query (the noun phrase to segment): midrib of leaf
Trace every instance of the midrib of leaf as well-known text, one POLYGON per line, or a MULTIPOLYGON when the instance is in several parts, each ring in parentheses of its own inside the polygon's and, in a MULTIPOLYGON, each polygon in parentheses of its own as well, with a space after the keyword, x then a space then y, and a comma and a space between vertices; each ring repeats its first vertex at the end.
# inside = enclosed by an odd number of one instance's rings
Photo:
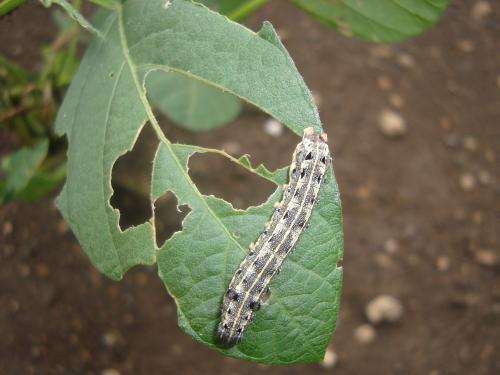
MULTIPOLYGON (((186 71, 184 71, 174 67, 155 64, 143 64, 140 66, 147 68, 161 70, 168 73, 171 72, 175 72, 186 76, 192 79, 197 80, 206 84, 217 88, 223 91, 231 94, 249 103, 258 108, 264 112, 276 117, 280 122, 284 122, 279 119, 278 116, 271 114, 270 110, 261 104, 255 102, 231 90, 216 83, 203 78, 199 76, 186 71)), ((289 127, 289 129, 299 135, 300 135, 293 127, 289 127)))
MULTIPOLYGON (((214 218, 227 235, 230 240, 239 248, 244 252, 246 251, 234 238, 230 233, 227 227, 222 223, 220 219, 209 206, 196 186, 189 177, 182 166, 180 161, 172 150, 171 143, 166 137, 161 128, 153 112, 145 93, 144 86, 140 83, 135 66, 130 56, 124 28, 123 15, 123 6, 119 6, 118 11, 118 24, 121 44, 126 62, 131 72, 137 92, 146 111, 149 120, 155 132, 160 140, 168 150, 180 171, 182 175, 185 179, 205 208, 214 218)), ((155 231, 155 220, 152 220, 153 231, 155 231)), ((163 69, 169 69, 169 67, 163 67, 163 69)), ((180 74, 185 72, 178 70, 180 74)), ((153 211, 153 218, 154 216, 154 209, 153 211)))

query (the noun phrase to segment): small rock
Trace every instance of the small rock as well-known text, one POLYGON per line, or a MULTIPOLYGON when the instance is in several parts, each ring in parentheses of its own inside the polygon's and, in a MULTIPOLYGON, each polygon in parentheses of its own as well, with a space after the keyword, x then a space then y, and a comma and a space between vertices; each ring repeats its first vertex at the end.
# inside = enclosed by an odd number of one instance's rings
POLYGON ((61 236, 69 231, 69 225, 64 220, 60 220, 57 225, 57 231, 61 236))
POLYGON ((466 150, 470 151, 474 151, 477 149, 478 145, 477 141, 474 137, 470 136, 466 136, 463 140, 463 146, 466 150))
POLYGON ((51 305, 54 301, 56 297, 56 291, 55 287, 50 284, 42 284, 38 286, 38 290, 37 297, 42 304, 42 305, 47 306, 51 305))
POLYGON ((148 275, 145 273, 141 273, 143 272, 136 274, 136 280, 138 284, 139 285, 144 286, 148 284, 148 275))
POLYGON ((41 278, 45 278, 48 277, 50 272, 48 267, 47 265, 43 263, 39 263, 36 267, 36 272, 37 276, 41 278))
POLYGON ((491 14, 492 12, 492 8, 491 4, 487 1, 476 1, 471 10, 471 15, 474 20, 479 21, 480 21, 491 14))
POLYGON ((4 246, 3 244, 3 254, 6 258, 11 256, 14 252, 14 248, 13 246, 9 244, 5 244, 4 246))
POLYGON ((289 30, 285 28, 278 28, 276 31, 279 37, 282 42, 287 40, 289 38, 290 34, 289 30))
POLYGON ((493 163, 496 161, 496 157, 495 152, 491 149, 489 148, 484 151, 485 160, 486 159, 489 163, 493 163))
POLYGON ((362 185, 364 186, 359 186, 356 190, 356 195, 358 198, 362 200, 366 200, 370 198, 372 194, 371 190, 369 187, 362 185))
POLYGON ((119 335, 112 331, 107 331, 102 337, 102 341, 105 346, 110 348, 116 346, 119 341, 119 335))
POLYGON ((497 256, 493 251, 489 250, 480 250, 475 253, 475 258, 478 263, 482 266, 489 267, 493 267, 497 265, 498 264, 498 260, 497 256))
POLYGON ((376 336, 376 332, 374 328, 369 324, 362 324, 356 328, 354 332, 354 336, 357 341, 362 344, 368 344, 374 341, 374 340, 376 336))
POLYGON ((13 229, 13 224, 9 221, 5 221, 3 225, 3 234, 6 236, 10 235, 12 233, 13 229))
POLYGON ((170 349, 173 354, 177 356, 181 356, 183 352, 183 349, 181 345, 179 344, 175 344, 171 345, 170 349))
POLYGON ((398 241, 394 238, 390 238, 386 239, 383 245, 383 250, 390 254, 393 254, 397 252, 399 248, 398 241))
POLYGON ((128 326, 134 323, 135 321, 135 320, 134 316, 130 313, 126 313, 123 317, 123 323, 128 326))
POLYGON ((405 134, 407 129, 405 121, 403 117, 397 112, 390 109, 384 109, 381 113, 379 117, 379 128, 382 133, 387 137, 392 139, 400 137, 405 134))
POLYGON ((20 308, 20 304, 16 299, 9 301, 9 308, 12 313, 16 313, 19 309, 20 308))
POLYGON ((459 146, 460 142, 460 137, 455 133, 449 133, 445 135, 444 140, 445 145, 451 148, 456 148, 459 146))
POLYGON ((398 108, 402 108, 404 105, 404 100, 400 95, 396 93, 391 93, 393 94, 390 94, 388 99, 390 104, 394 107, 400 109, 398 108))
POLYGON ((476 180, 474 176, 470 173, 464 173, 460 178, 460 187, 465 191, 473 191, 476 186, 476 180))
POLYGON ((466 53, 470 53, 474 51, 475 49, 475 45, 473 41, 469 39, 463 39, 458 42, 458 47, 462 52, 466 53))
POLYGON ((444 256, 439 256, 436 261, 436 265, 437 269, 441 272, 447 271, 448 270, 450 265, 450 261, 448 257, 444 256))
POLYGON ((436 46, 431 46, 429 49, 430 56, 434 59, 438 59, 441 60, 442 58, 442 52, 440 47, 436 46))
POLYGON ((378 44, 380 45, 373 46, 371 49, 371 54, 376 58, 389 58, 393 56, 393 50, 390 45, 386 45, 378 44))
POLYGON ((369 321, 374 324, 377 324, 383 322, 394 322, 400 319, 403 313, 403 308, 401 302, 396 298, 390 295, 380 295, 372 300, 366 305, 365 312, 369 321))
POLYGON ((325 355, 321 365, 325 368, 332 368, 337 364, 338 360, 338 355, 330 348, 329 347, 325 353, 325 355))
POLYGON ((462 221, 466 219, 467 214, 464 208, 460 207, 458 207, 454 209, 453 214, 454 219, 458 221, 462 221))
POLYGON ((481 211, 477 210, 472 214, 472 221, 473 223, 478 225, 482 223, 483 221, 483 213, 481 211))
POLYGON ((117 370, 112 368, 110 368, 103 370, 101 373, 101 375, 121 375, 120 371, 117 370))
POLYGON ((451 120, 447 117, 441 117, 439 121, 440 125, 443 130, 449 130, 452 128, 452 124, 451 120))
POLYGON ((41 350, 39 346, 33 346, 31 349, 31 355, 35 358, 36 358, 40 357, 41 351, 41 350))
POLYGON ((375 256, 375 260, 378 266, 379 266, 386 269, 391 268, 394 266, 394 262, 389 255, 385 254, 378 254, 375 256))
POLYGON ((397 60, 398 64, 404 67, 409 68, 413 68, 415 65, 415 60, 413 56, 408 53, 400 53, 399 55, 398 53, 397 60))
POLYGON ((393 87, 392 82, 390 78, 386 76, 379 76, 377 79, 377 83, 380 89, 384 91, 390 90, 393 87))
POLYGON ((282 135, 283 131, 283 126, 280 122, 273 118, 270 118, 265 121, 264 125, 264 129, 265 133, 274 137, 278 137, 282 135))
POLYGON ((480 182, 485 185, 489 184, 491 181, 491 175, 488 171, 484 170, 481 170, 479 173, 478 177, 480 182))
POLYGON ((20 266, 19 264, 19 272, 20 276, 25 277, 29 276, 31 272, 31 270, 29 266, 25 264, 21 264, 20 266))

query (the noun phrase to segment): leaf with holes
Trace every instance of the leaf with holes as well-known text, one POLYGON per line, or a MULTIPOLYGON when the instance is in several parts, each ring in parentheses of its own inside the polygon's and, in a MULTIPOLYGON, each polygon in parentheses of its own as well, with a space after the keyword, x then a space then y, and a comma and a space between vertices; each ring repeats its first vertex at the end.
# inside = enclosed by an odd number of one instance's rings
POLYGON ((337 185, 331 170, 313 215, 311 226, 273 284, 269 305, 260 312, 245 341, 233 348, 223 348, 218 345, 215 335, 223 293, 251 241, 255 239, 272 213, 272 204, 281 197, 281 185, 286 179, 286 169, 272 173, 262 166, 253 168, 246 157, 235 159, 221 151, 171 143, 162 131, 148 102, 145 81, 149 73, 157 70, 177 73, 224 90, 265 111, 300 136, 309 125, 321 132, 321 123, 310 93, 287 52, 269 22, 257 34, 200 5, 182 0, 129 0, 112 12, 100 30, 104 38, 96 38, 89 48, 59 112, 56 127, 59 132, 66 134, 69 142, 67 182, 57 201, 58 206, 86 252, 98 269, 113 279, 120 279, 127 269, 137 264, 151 264, 158 260, 159 274, 177 304, 180 327, 195 339, 228 355, 264 363, 303 363, 321 361, 335 325, 339 303, 342 269, 336 266, 342 255, 342 219, 337 185), (151 193, 152 203, 169 191, 176 195, 179 205, 188 205, 190 210, 183 223, 183 229, 175 234, 158 250, 154 241, 155 219, 123 231, 118 227, 119 212, 111 207, 109 202, 112 192, 110 181, 113 165, 117 158, 131 149, 141 129, 147 122, 155 131, 160 143, 154 160, 151 193), (240 166, 276 184, 278 188, 263 205, 239 211, 223 200, 201 194, 187 172, 188 158, 197 153, 213 152, 228 157, 240 166))
POLYGON ((420 34, 435 25, 442 15, 448 4, 449 0, 379 0, 375 1, 369 0, 290 0, 295 4, 309 13, 321 22, 338 30, 346 36, 354 36, 374 42, 400 42, 420 34))

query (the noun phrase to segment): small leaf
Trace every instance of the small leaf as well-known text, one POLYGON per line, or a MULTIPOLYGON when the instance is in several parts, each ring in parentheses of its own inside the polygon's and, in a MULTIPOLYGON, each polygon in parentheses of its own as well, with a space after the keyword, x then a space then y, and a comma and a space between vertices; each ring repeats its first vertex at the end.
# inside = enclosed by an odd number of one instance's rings
POLYGON ((147 77, 148 94, 153 104, 162 112, 179 125, 191 131, 207 131, 224 125, 234 119, 239 113, 241 109, 241 103, 239 99, 233 95, 228 94, 216 88, 198 80, 192 79, 174 72, 153 71, 147 77))
POLYGON ((375 1, 367 0, 290 0, 295 4, 309 13, 323 23, 336 29, 346 36, 354 36, 374 42, 399 42, 418 35, 435 25, 442 15, 448 4, 448 0, 379 0, 375 1))
POLYGON ((3 192, 0 196, 0 202, 5 203, 15 198, 28 184, 47 154, 48 148, 48 141, 44 140, 39 143, 33 148, 24 147, 18 150, 6 157, 2 160, 2 168, 6 176, 5 182, 3 184, 3 192))

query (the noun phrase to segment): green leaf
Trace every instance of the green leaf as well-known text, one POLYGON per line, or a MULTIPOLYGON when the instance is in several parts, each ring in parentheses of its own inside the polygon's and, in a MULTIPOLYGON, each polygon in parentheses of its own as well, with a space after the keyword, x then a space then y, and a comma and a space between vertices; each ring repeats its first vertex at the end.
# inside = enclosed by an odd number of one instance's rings
POLYGON ((331 171, 313 216, 310 229, 272 286, 272 297, 249 330, 247 339, 235 348, 225 350, 217 346, 214 331, 224 290, 250 242, 256 238, 271 214, 273 203, 282 195, 280 186, 265 204, 243 211, 234 209, 228 202, 201 194, 187 172, 188 159, 196 152, 210 152, 222 155, 279 186, 286 181, 286 169, 271 173, 263 165, 253 169, 247 156, 236 160, 223 152, 190 145, 172 144, 163 133, 154 115, 146 94, 145 78, 154 71, 174 72, 233 94, 265 111, 300 136, 309 125, 321 132, 321 123, 310 93, 287 52, 269 23, 257 34, 197 4, 182 0, 129 0, 105 21, 101 31, 104 38, 96 38, 88 50, 70 87, 56 122, 57 132, 66 133, 69 143, 67 180, 57 204, 93 263, 110 278, 119 279, 128 268, 136 264, 151 264, 158 258, 159 274, 177 304, 180 327, 197 340, 228 355, 264 363, 303 363, 321 360, 335 325, 338 309, 342 273, 335 263, 342 257, 342 220, 337 185, 331 171), (191 210, 183 223, 183 228, 157 250, 154 241, 154 219, 125 231, 119 229, 119 212, 110 206, 112 166, 116 159, 132 148, 139 132, 146 122, 154 129, 160 144, 154 161, 151 194, 153 203, 168 190, 176 195, 180 204, 187 204, 191 210))
POLYGON ((448 4, 448 0, 379 0, 375 1, 369 0, 290 0, 295 4, 309 13, 323 23, 336 29, 346 36, 354 36, 374 42, 400 42, 420 34, 435 25, 442 15, 448 4))
POLYGON ((191 131, 207 131, 224 125, 234 119, 239 113, 241 109, 241 103, 239 99, 233 95, 228 94, 199 80, 192 79, 180 74, 173 72, 167 73, 160 71, 154 71, 149 74, 147 78, 148 94, 153 104, 163 113, 179 125, 191 131))
POLYGON ((34 148, 30 148, 24 147, 18 150, 6 157, 2 160, 2 169, 5 174, 6 178, 3 183, 2 194, 0 194, 0 202, 3 204, 15 198, 28 184, 47 154, 48 148, 48 141, 44 140, 36 145, 34 148))
POLYGON ((27 0, 3 0, 1 1, 0 2, 0 16, 2 16, 10 12, 24 4, 27 0))
MULTIPOLYGON (((248 252, 249 244, 259 236, 274 210, 273 204, 281 199, 282 191, 281 187, 276 190, 265 204, 244 211, 235 209, 225 201, 212 197, 203 196, 191 187, 187 171, 187 160, 194 150, 184 145, 161 146, 156 155, 153 169, 152 190, 153 201, 168 191, 175 191, 180 204, 188 204, 192 210, 183 223, 183 231, 175 234, 159 252, 158 263, 161 277, 178 304, 180 327, 197 340, 228 355, 263 363, 285 364, 315 362, 321 360, 334 328, 339 304, 339 291, 342 280, 342 269, 335 266, 342 256, 342 224, 338 189, 331 171, 327 177, 328 182, 322 190, 320 202, 312 217, 310 226, 281 272, 272 283, 269 304, 259 312, 244 341, 237 346, 229 349, 219 346, 214 337, 219 318, 222 297, 236 269, 248 252), (176 171, 176 165, 182 161, 182 171, 176 171)), ((262 177, 283 183, 287 180, 281 170, 276 173, 279 177, 261 173, 262 177)))
POLYGON ((37 200, 51 192, 55 187, 61 184, 66 176, 66 165, 64 164, 53 170, 43 170, 43 168, 38 169, 30 180, 26 187, 19 192, 18 196, 25 201, 32 202, 37 200))

